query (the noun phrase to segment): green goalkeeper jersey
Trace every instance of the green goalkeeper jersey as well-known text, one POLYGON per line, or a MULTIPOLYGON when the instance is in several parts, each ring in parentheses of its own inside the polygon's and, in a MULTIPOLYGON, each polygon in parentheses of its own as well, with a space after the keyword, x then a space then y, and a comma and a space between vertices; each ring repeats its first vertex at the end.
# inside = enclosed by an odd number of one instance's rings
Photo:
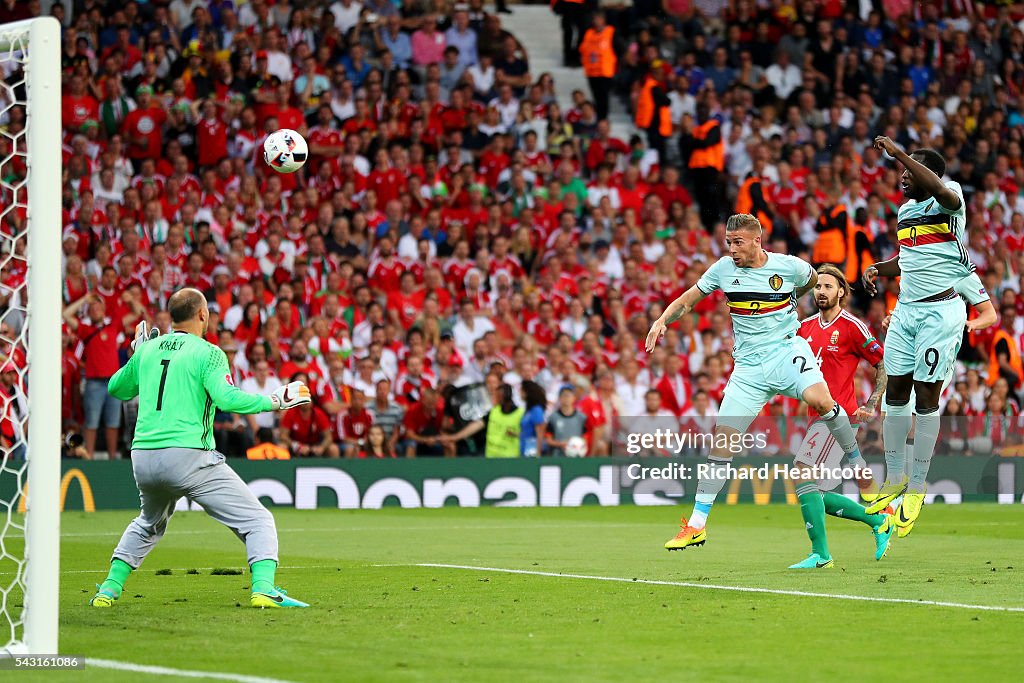
POLYGON ((195 335, 179 331, 141 344, 128 363, 110 379, 108 392, 117 399, 126 400, 139 396, 139 411, 132 449, 154 449, 175 447, 208 450, 215 448, 213 433, 214 407, 226 412, 248 414, 273 410, 273 405, 269 396, 249 394, 235 387, 225 354, 220 348, 195 335))

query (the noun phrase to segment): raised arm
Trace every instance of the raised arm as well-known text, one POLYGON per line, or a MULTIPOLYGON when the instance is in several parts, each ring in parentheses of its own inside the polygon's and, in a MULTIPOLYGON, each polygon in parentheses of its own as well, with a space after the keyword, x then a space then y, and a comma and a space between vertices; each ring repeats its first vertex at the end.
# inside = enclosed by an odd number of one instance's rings
POLYGON ((916 183, 938 202, 942 207, 950 211, 957 211, 961 205, 961 200, 958 194, 946 186, 935 173, 903 151, 889 138, 885 136, 878 136, 875 140, 875 147, 884 151, 897 160, 905 167, 916 183))
POLYGON ((664 335, 668 325, 690 313, 695 305, 707 295, 695 285, 693 285, 669 305, 658 319, 652 325, 646 341, 646 349, 648 353, 652 353, 660 337, 664 335))
POLYGON ((130 292, 126 291, 122 296, 122 300, 129 305, 130 311, 123 316, 121 320, 122 326, 126 334, 132 330, 140 319, 144 319, 146 311, 139 301, 137 297, 133 296, 130 292))
POLYGON ((79 325, 78 314, 83 307, 94 300, 99 296, 94 293, 91 293, 79 298, 79 299, 63 309, 62 316, 64 321, 72 331, 77 331, 79 325))

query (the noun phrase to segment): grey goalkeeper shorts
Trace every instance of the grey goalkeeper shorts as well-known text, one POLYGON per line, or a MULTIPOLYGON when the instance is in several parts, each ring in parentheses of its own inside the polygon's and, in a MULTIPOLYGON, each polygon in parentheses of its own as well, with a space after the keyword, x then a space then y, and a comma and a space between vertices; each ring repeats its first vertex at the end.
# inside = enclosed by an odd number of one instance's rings
POLYGON ((269 559, 278 561, 278 540, 273 517, 236 473, 226 464, 224 455, 214 450, 209 451, 183 448, 168 448, 148 450, 132 450, 131 456, 134 476, 140 493, 141 512, 127 527, 113 555, 136 569, 163 535, 179 499, 186 497, 202 506, 206 513, 232 530, 246 546, 248 563, 269 559))

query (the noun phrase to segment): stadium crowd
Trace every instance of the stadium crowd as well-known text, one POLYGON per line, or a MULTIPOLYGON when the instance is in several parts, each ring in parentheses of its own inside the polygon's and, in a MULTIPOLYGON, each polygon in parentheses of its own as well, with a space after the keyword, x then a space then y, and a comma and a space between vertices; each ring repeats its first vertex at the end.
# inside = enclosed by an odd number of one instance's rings
MULTIPOLYGON (((106 395, 106 381, 126 359, 133 326, 142 316, 168 331, 167 296, 179 287, 197 287, 211 302, 210 340, 226 351, 239 387, 264 393, 296 377, 310 383, 315 404, 283 415, 216 415, 217 443, 225 453, 255 458, 561 454, 570 436, 584 436, 591 455, 620 454, 622 433, 650 416, 699 429, 713 419, 731 370, 731 324, 722 298, 710 296, 648 356, 641 347, 652 319, 723 253, 724 218, 735 211, 759 216, 768 248, 839 265, 854 283, 869 263, 894 254, 899 169, 871 146, 875 134, 888 135, 905 147, 936 147, 966 192, 970 254, 1002 316, 998 326, 967 338, 943 413, 966 418, 946 438, 948 450, 983 451, 1018 441, 1024 322, 1024 15, 1019 6, 951 0, 918 3, 771 0, 558 2, 568 64, 581 64, 592 92, 572 92, 570 108, 559 107, 552 75, 533 71, 524 48, 478 0, 459 6, 445 0, 108 2, 80 0, 48 9, 64 23, 64 416, 70 453, 92 458, 99 436, 116 458, 131 437, 134 409, 106 395), (295 175, 276 175, 262 162, 262 140, 277 128, 294 128, 308 139, 311 160, 295 175), (637 135, 625 140, 611 136, 612 97, 629 108, 637 135)), ((899 289, 891 280, 875 299, 854 285, 849 304, 884 341, 883 320, 899 289)), ((17 105, 0 113, 2 157, 25 122, 17 105)), ((4 292, 24 281, 24 259, 3 261, 4 292)), ((40 3, 4 2, 0 21, 31 16, 40 3)), ((765 414, 784 419, 801 414, 795 402, 776 401, 765 414)), ((0 375, 25 361, 8 352, 0 375)), ((861 372, 859 394, 870 394, 870 376, 861 372)), ((814 314, 811 298, 800 302, 802 316, 814 314)))

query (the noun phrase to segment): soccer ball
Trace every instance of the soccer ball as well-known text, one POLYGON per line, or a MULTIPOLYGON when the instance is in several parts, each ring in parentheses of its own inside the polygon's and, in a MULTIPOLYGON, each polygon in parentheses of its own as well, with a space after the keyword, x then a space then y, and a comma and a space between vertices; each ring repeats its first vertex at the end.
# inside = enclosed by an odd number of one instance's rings
POLYGON ((585 457, 588 451, 588 447, 586 441, 582 437, 574 436, 567 440, 565 448, 565 454, 569 457, 585 457))
POLYGON ((286 129, 280 129, 269 135, 264 142, 264 158, 266 163, 275 171, 279 173, 294 173, 304 165, 308 157, 308 149, 307 144, 303 137, 294 130, 286 129))

